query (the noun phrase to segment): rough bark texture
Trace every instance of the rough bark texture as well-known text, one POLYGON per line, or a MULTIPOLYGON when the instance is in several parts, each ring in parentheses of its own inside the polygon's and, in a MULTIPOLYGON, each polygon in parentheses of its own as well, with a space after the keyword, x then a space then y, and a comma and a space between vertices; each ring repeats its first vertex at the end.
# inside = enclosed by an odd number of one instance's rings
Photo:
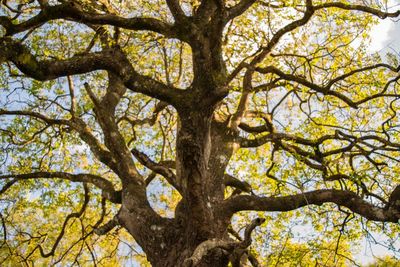
MULTIPOLYGON (((153 266, 167 267, 192 266, 227 266, 229 262, 240 262, 240 258, 232 259, 234 255, 242 254, 250 244, 250 231, 243 242, 233 242, 228 236, 227 230, 232 216, 235 212, 246 210, 275 211, 289 211, 308 205, 321 205, 328 202, 335 203, 371 220, 396 223, 400 218, 397 196, 391 198, 397 203, 383 208, 372 204, 353 192, 344 190, 324 189, 291 196, 277 197, 260 197, 252 195, 234 195, 225 200, 224 187, 237 185, 238 192, 251 192, 251 188, 232 177, 225 178, 225 170, 233 153, 239 146, 246 147, 259 146, 268 142, 274 143, 278 148, 301 155, 310 167, 326 172, 322 159, 325 155, 315 154, 286 143, 287 141, 315 148, 325 140, 308 140, 275 131, 268 118, 264 117, 267 125, 254 128, 241 123, 241 118, 246 115, 246 96, 245 92, 236 114, 230 118, 220 118, 215 112, 218 105, 228 93, 228 84, 241 69, 246 72, 243 91, 252 89, 251 78, 254 73, 274 73, 284 79, 297 82, 327 95, 335 95, 354 108, 357 104, 336 93, 331 92, 329 87, 317 87, 300 77, 294 77, 274 68, 256 68, 284 34, 307 23, 316 10, 333 7, 366 12, 382 17, 396 17, 400 13, 387 13, 367 7, 339 3, 314 6, 307 0, 303 17, 281 29, 250 63, 240 65, 234 73, 228 74, 222 56, 222 33, 228 22, 248 9, 256 1, 242 0, 236 7, 226 8, 223 1, 203 0, 194 15, 189 17, 182 11, 178 0, 167 0, 167 4, 175 18, 174 25, 156 19, 142 18, 125 18, 112 14, 102 14, 90 10, 73 1, 54 6, 41 2, 41 12, 27 21, 16 24, 6 17, 1 17, 0 24, 6 29, 7 37, 0 38, 0 60, 14 63, 25 75, 41 81, 99 70, 107 70, 109 78, 107 92, 101 100, 92 94, 96 118, 104 133, 104 144, 99 143, 95 136, 78 117, 63 121, 51 119, 32 112, 24 112, 0 110, 0 115, 27 115, 52 124, 65 124, 78 133, 91 149, 94 155, 120 177, 123 187, 121 192, 115 190, 100 177, 72 176, 61 173, 51 174, 41 173, 34 176, 44 178, 59 177, 66 179, 93 183, 103 190, 108 200, 122 204, 115 221, 130 233, 142 248, 153 266), (177 38, 189 44, 192 50, 194 79, 190 87, 183 90, 156 81, 135 71, 121 48, 117 46, 106 47, 100 52, 86 52, 65 60, 38 60, 26 46, 11 36, 55 19, 65 19, 91 25, 111 25, 125 29, 154 31, 168 37, 177 38), (174 107, 180 116, 177 131, 175 166, 158 166, 136 151, 130 150, 119 131, 114 116, 115 108, 127 89, 159 99, 174 107), (152 209, 146 196, 146 183, 136 169, 134 157, 153 171, 166 176, 168 180, 183 196, 172 219, 163 218, 152 209), (270 132, 260 139, 245 140, 239 136, 239 128, 252 132, 270 132)), ((347 138, 338 133, 325 138, 347 138)), ((7 175, 16 179, 24 179, 29 177, 7 175)), ((112 223, 105 228, 112 228, 116 223, 112 223)), ((386 140, 387 145, 396 146, 386 140)))

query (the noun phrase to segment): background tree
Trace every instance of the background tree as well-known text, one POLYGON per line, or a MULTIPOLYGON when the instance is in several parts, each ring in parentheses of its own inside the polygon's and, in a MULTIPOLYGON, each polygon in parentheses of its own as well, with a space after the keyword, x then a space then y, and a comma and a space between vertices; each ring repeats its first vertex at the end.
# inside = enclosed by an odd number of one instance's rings
POLYGON ((378 232, 387 236, 390 243, 399 232, 400 207, 398 162, 400 142, 398 115, 399 64, 393 54, 384 59, 367 51, 370 29, 379 19, 398 18, 400 11, 391 9, 385 1, 304 1, 224 0, 54 1, 4 1, 1 6, 0 24, 2 28, 0 41, 1 83, 0 136, 2 168, 1 210, 2 240, 0 253, 2 264, 119 265, 134 261, 155 266, 198 266, 283 265, 297 262, 327 265, 356 264, 352 251, 363 234, 378 232), (259 231, 252 242, 252 231, 259 231), (301 236, 305 230, 314 234, 301 236))

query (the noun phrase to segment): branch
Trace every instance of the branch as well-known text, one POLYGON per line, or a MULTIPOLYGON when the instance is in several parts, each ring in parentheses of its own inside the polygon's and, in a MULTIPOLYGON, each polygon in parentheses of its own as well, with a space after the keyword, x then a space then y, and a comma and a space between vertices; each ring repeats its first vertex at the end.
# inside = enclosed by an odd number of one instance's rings
POLYGON ((10 18, 3 16, 0 17, 0 25, 6 29, 6 35, 10 36, 42 25, 43 24, 52 20, 60 19, 64 19, 80 23, 103 25, 110 25, 131 30, 144 30, 153 31, 164 35, 168 37, 177 38, 177 32, 172 25, 154 18, 126 18, 111 14, 99 14, 86 12, 77 2, 73 1, 60 5, 43 7, 39 14, 25 21, 15 25, 10 18))
POLYGON ((310 146, 317 146, 327 140, 336 139, 342 139, 335 135, 335 134, 320 136, 322 137, 312 140, 313 139, 308 139, 294 135, 280 132, 275 133, 273 132, 266 135, 259 137, 260 138, 251 139, 239 138, 241 147, 256 147, 261 146, 268 142, 278 141, 283 140, 288 141, 292 141, 298 144, 310 146))
POLYGON ((8 182, 2 187, 0 191, 0 195, 2 195, 4 193, 18 181, 17 179, 14 179, 8 182))
POLYGON ((330 189, 322 189, 294 195, 279 197, 261 197, 249 195, 238 195, 226 200, 221 207, 221 211, 230 216, 237 212, 245 210, 270 211, 288 211, 297 209, 309 205, 321 205, 328 202, 337 204, 337 205, 346 207, 352 211, 370 220, 386 222, 397 222, 400 218, 400 209, 394 210, 388 210, 376 206, 364 200, 359 196, 353 192, 349 191, 330 189))
POLYGON ((147 178, 145 180, 146 187, 156 178, 157 174, 158 173, 152 172, 147 176, 147 178))
POLYGON ((166 180, 180 192, 181 189, 176 176, 170 169, 170 168, 165 166, 161 164, 159 164, 153 161, 145 154, 141 152, 136 149, 132 149, 131 152, 140 163, 154 172, 161 175, 166 178, 166 180))
POLYGON ((399 210, 400 210, 400 185, 397 185, 395 189, 392 192, 389 198, 389 200, 386 207, 384 208, 388 209, 393 208, 399 210))
POLYGON ((271 51, 283 36, 287 33, 292 31, 301 26, 305 25, 310 20, 314 13, 314 9, 312 5, 312 1, 310 0, 306 0, 306 8, 303 15, 300 19, 294 21, 288 24, 277 31, 270 40, 266 47, 263 47, 263 48, 260 54, 255 57, 250 64, 253 66, 262 61, 271 51))
POLYGON ((246 227, 244 235, 244 239, 241 243, 240 246, 243 248, 250 246, 251 242, 252 242, 251 238, 251 234, 254 229, 258 226, 259 226, 265 222, 265 219, 263 218, 257 218, 253 220, 252 220, 251 224, 246 227))
POLYGON ((331 3, 326 3, 314 6, 314 9, 317 10, 325 8, 338 8, 348 10, 356 11, 360 11, 371 14, 377 16, 382 19, 388 18, 389 17, 394 18, 399 16, 400 14, 400 9, 395 12, 384 12, 378 9, 372 8, 367 6, 351 4, 347 4, 339 2, 333 2, 331 3))
POLYGON ((82 215, 85 211, 90 199, 89 192, 89 190, 86 184, 84 182, 84 200, 81 208, 78 212, 74 212, 68 215, 65 220, 63 224, 62 228, 59 234, 56 239, 56 240, 51 249, 48 253, 45 253, 42 246, 38 245, 29 255, 33 254, 36 249, 39 248, 40 253, 43 258, 47 258, 54 255, 59 243, 63 237, 67 226, 69 221, 73 218, 78 218, 82 216, 82 215))
POLYGON ((117 216, 114 216, 112 219, 105 224, 99 227, 94 230, 94 233, 98 235, 104 235, 108 233, 115 228, 115 227, 119 225, 118 219, 117 216))
POLYGON ((224 185, 227 186, 233 187, 241 192, 252 193, 252 189, 250 184, 244 181, 240 181, 240 180, 228 174, 225 174, 224 177, 224 185))
POLYGON ((281 78, 290 81, 292 81, 307 87, 317 92, 321 93, 325 95, 331 95, 336 97, 340 99, 344 102, 351 107, 356 108, 360 104, 367 101, 380 96, 384 96, 383 94, 386 90, 388 85, 393 82, 396 82, 400 77, 390 81, 381 93, 375 94, 364 99, 358 101, 354 101, 348 97, 338 92, 330 89, 332 86, 339 81, 341 81, 353 75, 361 72, 378 68, 386 68, 394 72, 400 72, 400 66, 396 67, 391 66, 383 63, 379 63, 374 65, 368 66, 358 69, 353 70, 347 73, 337 77, 331 80, 324 86, 318 85, 309 81, 302 77, 291 74, 285 73, 279 69, 274 66, 270 66, 262 68, 256 68, 257 72, 265 74, 272 73, 277 75, 281 78))
MULTIPOLYGON (((124 93, 126 92, 126 87, 121 83, 120 79, 111 73, 108 73, 108 85, 106 90, 106 94, 102 97, 101 101, 96 100, 97 98, 91 93, 89 93, 95 104, 93 110, 104 135, 104 143, 114 158, 119 163, 115 166, 117 174, 124 179, 130 179, 138 184, 142 184, 142 177, 137 171, 129 150, 114 118, 115 114, 115 109, 124 93)), ((91 91, 89 85, 86 90, 91 91)))
POLYGON ((91 150, 99 161, 103 163, 109 167, 115 172, 119 175, 119 170, 118 165, 115 159, 109 150, 96 138, 87 125, 81 118, 75 117, 72 124, 73 129, 79 133, 81 139, 89 146, 91 150))
MULTIPOLYGON (((365 6, 361 5, 356 5, 348 4, 337 2, 320 4, 320 5, 313 6, 311 0, 306 0, 306 9, 304 14, 302 18, 298 20, 292 22, 277 31, 266 46, 262 48, 258 55, 254 57, 250 64, 246 64, 244 60, 229 76, 228 81, 232 80, 243 68, 251 66, 256 66, 256 64, 261 62, 265 57, 265 56, 269 54, 273 48, 285 34, 301 26, 306 24, 311 18, 315 11, 326 8, 339 8, 347 10, 359 11, 371 14, 377 16, 382 19, 389 17, 394 18, 400 16, 400 10, 393 12, 384 12, 380 10, 365 6)), ((231 15, 230 19, 234 18, 236 14, 239 15, 246 11, 249 6, 255 2, 254 0, 243 0, 237 5, 230 9, 233 15, 231 15)))
POLYGON ((255 126, 251 126, 245 123, 241 122, 239 125, 239 128, 244 131, 248 133, 259 134, 259 133, 270 132, 271 129, 270 128, 267 124, 263 125, 255 126))
POLYGON ((101 162, 105 164, 118 173, 118 170, 116 162, 111 154, 103 144, 99 142, 97 138, 92 134, 90 130, 82 119, 75 117, 71 120, 58 119, 54 119, 47 116, 38 112, 33 111, 17 110, 8 110, 0 109, 0 115, 18 115, 31 117, 42 121, 50 125, 65 125, 70 127, 79 133, 81 138, 90 148, 95 155, 101 162))
MULTIPOLYGON (((251 266, 258 267, 260 266, 258 260, 255 255, 251 252, 250 248, 246 248, 246 249, 237 250, 232 256, 231 254, 231 263, 233 267, 237 266, 241 266, 242 256, 244 253, 247 257, 247 260, 250 262, 251 266)), ((243 241, 243 238, 233 229, 231 225, 230 226, 229 224, 228 229, 229 234, 233 235, 237 240, 242 241, 243 241)))
POLYGON ((50 125, 56 125, 56 124, 60 125, 64 125, 71 126, 71 124, 68 120, 58 119, 54 119, 42 114, 38 112, 21 110, 8 110, 0 109, 0 116, 3 115, 17 115, 28 116, 42 121, 50 125))
POLYGON ((161 101, 156 104, 156 105, 151 116, 143 119, 132 119, 127 116, 129 115, 125 115, 119 118, 117 122, 118 123, 125 120, 126 121, 130 124, 131 124, 132 127, 148 124, 151 126, 153 126, 159 120, 161 113, 168 105, 168 103, 161 101))
POLYGON ((179 3, 179 0, 166 0, 167 5, 173 16, 177 21, 181 20, 186 17, 186 16, 183 11, 179 3))
POLYGON ((263 125, 255 126, 251 126, 245 123, 241 122, 238 126, 240 129, 249 133, 258 133, 269 132, 271 133, 275 131, 272 120, 272 112, 270 113, 266 113, 255 111, 246 111, 243 117, 252 118, 259 118, 264 120, 265 124, 263 125))
POLYGON ((241 62, 229 76, 228 81, 232 80, 243 68, 247 68, 245 76, 249 81, 251 87, 251 79, 254 71, 255 66, 263 60, 271 51, 275 47, 279 41, 285 34, 294 30, 297 28, 307 24, 313 15, 314 11, 311 0, 306 0, 306 8, 303 15, 300 19, 293 21, 285 26, 281 28, 274 34, 265 47, 261 47, 256 53, 257 54, 248 65, 245 61, 241 62))
POLYGON ((78 54, 66 60, 48 60, 38 61, 26 46, 10 38, 0 38, 0 63, 3 61, 11 61, 17 66, 19 70, 28 76, 37 80, 44 81, 50 80, 65 76, 87 73, 98 70, 107 70, 118 76, 126 87, 135 92, 142 93, 151 97, 154 97, 172 104, 178 104, 178 98, 181 94, 179 90, 171 86, 168 86, 149 77, 142 75, 135 71, 133 67, 121 49, 117 47, 107 48, 100 52, 78 54))
POLYGON ((98 188, 102 190, 102 194, 110 201, 114 203, 121 203, 121 197, 120 192, 116 191, 113 186, 111 182, 99 176, 91 174, 82 173, 78 174, 74 174, 63 172, 33 172, 35 173, 17 174, 12 174, 0 175, 0 180, 3 179, 14 178, 15 181, 20 180, 25 180, 39 178, 46 179, 50 179, 57 178, 71 181, 72 182, 77 182, 90 183, 94 185, 98 188))
POLYGON ((197 247, 190 258, 185 259, 183 266, 187 267, 196 266, 202 259, 205 256, 213 249, 220 248, 225 250, 231 253, 233 253, 235 249, 244 249, 248 247, 252 242, 251 238, 251 234, 254 229, 258 226, 265 222, 265 218, 257 218, 252 220, 251 224, 247 226, 245 230, 244 239, 239 242, 228 240, 213 239, 204 241, 199 245, 197 247))
POLYGON ((228 20, 230 20, 242 14, 252 6, 257 0, 241 0, 238 4, 232 7, 228 10, 228 20))
MULTIPOLYGON (((248 108, 248 105, 250 96, 249 87, 251 87, 251 83, 250 80, 249 80, 245 78, 243 83, 245 84, 236 112, 234 113, 229 122, 229 126, 232 130, 236 131, 242 120, 248 108), (246 83, 246 81, 250 82, 250 83, 246 83)), ((248 76, 247 74, 246 77, 248 76)))

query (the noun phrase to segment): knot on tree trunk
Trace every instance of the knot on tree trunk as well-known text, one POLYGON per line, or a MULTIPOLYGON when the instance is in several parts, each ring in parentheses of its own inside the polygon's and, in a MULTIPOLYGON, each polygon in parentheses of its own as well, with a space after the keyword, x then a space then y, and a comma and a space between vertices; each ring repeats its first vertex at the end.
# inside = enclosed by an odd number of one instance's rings
MULTIPOLYGON (((256 218, 246 227, 244 235, 244 239, 241 241, 236 241, 220 239, 210 239, 203 242, 197 246, 193 253, 191 257, 185 259, 183 266, 186 267, 193 267, 197 266, 206 255, 210 252, 215 249, 222 249, 226 253, 231 255, 235 258, 240 257, 244 253, 246 248, 250 246, 252 241, 251 236, 252 231, 258 226, 265 222, 265 218, 256 218)), ((230 261, 234 261, 233 259, 230 261)))

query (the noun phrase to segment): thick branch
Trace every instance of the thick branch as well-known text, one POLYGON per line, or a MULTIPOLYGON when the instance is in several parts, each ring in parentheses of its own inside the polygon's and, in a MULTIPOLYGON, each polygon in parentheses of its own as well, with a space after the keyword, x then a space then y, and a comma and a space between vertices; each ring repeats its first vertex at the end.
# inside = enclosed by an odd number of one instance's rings
POLYGON ((81 138, 90 148, 96 157, 98 159, 109 167, 115 172, 119 175, 118 165, 108 149, 96 138, 90 129, 81 118, 74 118, 72 126, 79 134, 81 138))
POLYGON ((349 4, 338 2, 333 2, 331 3, 326 3, 314 6, 314 9, 317 10, 327 8, 338 8, 348 10, 356 11, 360 11, 371 14, 377 16, 382 19, 388 18, 389 17, 394 18, 399 16, 400 14, 400 9, 395 12, 385 12, 378 9, 373 8, 366 6, 353 4, 349 4))
POLYGON ((266 135, 254 139, 250 139, 240 138, 240 143, 241 147, 256 147, 261 146, 269 142, 279 141, 283 140, 288 141, 292 141, 299 144, 303 145, 312 146, 317 146, 327 140, 338 138, 336 139, 341 139, 336 135, 325 135, 317 139, 311 140, 313 139, 308 139, 294 135, 285 133, 281 133, 277 132, 278 133, 270 133, 266 135))
POLYGON ((46 179, 50 179, 57 178, 71 181, 76 182, 90 183, 102 190, 102 194, 110 201, 114 203, 120 203, 121 199, 120 192, 116 191, 113 186, 111 182, 99 176, 91 174, 82 173, 78 174, 74 174, 63 172, 34 172, 36 173, 16 174, 12 174, 0 175, 0 179, 4 179, 13 178, 16 180, 23 180, 41 178, 46 179))
POLYGON ((229 9, 228 16, 228 20, 230 20, 242 14, 248 9, 252 6, 251 5, 255 3, 257 1, 255 0, 241 0, 238 4, 229 9))
POLYGON ((230 216, 239 211, 247 210, 270 211, 288 211, 297 209, 309 205, 321 205, 328 202, 343 206, 360 215, 370 220, 386 222, 397 222, 400 218, 400 210, 388 210, 376 206, 364 200, 354 192, 331 189, 321 189, 300 194, 280 197, 261 197, 249 195, 238 195, 226 200, 221 209, 230 216))
POLYGON ((38 61, 34 55, 32 55, 28 48, 22 44, 10 38, 0 38, 0 62, 5 61, 11 61, 25 74, 32 78, 42 81, 50 80, 65 76, 87 73, 98 70, 107 70, 118 76, 127 88, 131 89, 132 91, 142 93, 165 101, 169 103, 177 103, 177 98, 180 93, 172 87, 168 86, 149 77, 142 75, 135 71, 131 64, 122 51, 118 48, 113 48, 105 49, 100 52, 80 54, 65 60, 50 60, 38 61))
POLYGON ((6 35, 13 35, 39 26, 52 20, 61 19, 71 20, 80 23, 103 25, 110 25, 131 30, 144 30, 153 31, 164 35, 168 37, 176 37, 177 32, 172 25, 154 18, 125 18, 112 14, 99 14, 86 12, 77 2, 72 1, 64 4, 53 6, 48 6, 41 10, 39 14, 19 24, 13 24, 11 20, 4 16, 0 17, 0 23, 6 30, 6 35))
POLYGON ((191 257, 185 260, 184 265, 185 267, 196 266, 201 260, 205 256, 213 249, 220 248, 225 250, 231 253, 236 249, 244 249, 248 247, 252 242, 251 238, 251 234, 254 229, 259 226, 266 221, 262 218, 256 218, 246 227, 244 236, 243 240, 239 242, 228 240, 213 239, 204 241, 204 242, 197 246, 191 257))
POLYGON ((119 225, 118 219, 117 216, 114 216, 112 219, 105 224, 99 227, 94 230, 94 233, 98 235, 104 235, 108 233, 115 228, 115 227, 119 225))
POLYGON ((103 98, 99 101, 95 99, 95 96, 92 96, 95 104, 94 111, 98 122, 104 135, 104 144, 118 163, 117 168, 117 172, 122 179, 128 179, 138 184, 144 183, 141 176, 138 172, 136 168, 130 152, 127 146, 123 136, 120 132, 114 117, 115 115, 115 109, 126 90, 125 86, 121 83, 120 79, 111 73, 108 73, 109 79, 106 93, 103 98))
POLYGON ((72 120, 59 119, 55 119, 47 116, 38 112, 26 110, 8 110, 0 109, 0 116, 3 115, 25 116, 33 118, 42 121, 48 125, 63 125, 68 126, 78 132, 83 141, 85 141, 89 146, 91 150, 100 161, 105 164, 118 173, 118 169, 115 160, 107 149, 92 133, 83 120, 75 116, 72 120))
POLYGON ((178 21, 186 17, 179 3, 179 0, 166 0, 167 5, 175 19, 178 21))
POLYGON ((392 192, 389 198, 389 200, 386 207, 384 208, 388 209, 392 207, 392 208, 400 210, 400 185, 397 185, 395 189, 392 192))
POLYGON ((136 149, 132 149, 131 152, 140 163, 154 172, 159 174, 166 178, 167 181, 179 191, 180 191, 181 193, 179 184, 177 182, 177 178, 175 174, 167 167, 161 164, 158 164, 150 159, 147 155, 141 152, 136 149))
MULTIPOLYGON (((400 66, 396 68, 387 64, 381 63, 374 65, 368 66, 358 69, 353 70, 347 73, 337 77, 331 80, 324 86, 313 83, 302 77, 291 74, 285 73, 277 68, 273 66, 269 66, 264 68, 256 68, 256 72, 257 71, 264 74, 271 73, 278 75, 279 77, 288 81, 292 81, 307 87, 317 92, 321 93, 325 95, 329 95, 334 96, 340 99, 344 102, 351 107, 356 108, 361 103, 367 101, 363 99, 358 101, 354 101, 350 98, 338 92, 331 89, 334 84, 347 78, 353 75, 364 71, 371 70, 379 68, 386 68, 394 72, 400 72, 400 66)), ((387 89, 386 86, 382 92, 366 98, 368 100, 381 96, 384 96, 383 92, 387 89)), ((397 81, 400 77, 395 80, 391 81, 392 82, 397 81)))
POLYGON ((31 117, 44 122, 50 125, 57 125, 55 124, 61 125, 65 125, 70 126, 71 124, 68 120, 58 119, 54 119, 40 113, 39 112, 22 110, 8 110, 0 109, 0 116, 3 115, 13 115, 18 116, 18 115, 31 117))
POLYGON ((244 181, 241 181, 235 177, 232 176, 228 174, 225 174, 224 177, 224 184, 225 186, 229 186, 239 190, 242 192, 251 193, 252 191, 251 185, 244 181))

